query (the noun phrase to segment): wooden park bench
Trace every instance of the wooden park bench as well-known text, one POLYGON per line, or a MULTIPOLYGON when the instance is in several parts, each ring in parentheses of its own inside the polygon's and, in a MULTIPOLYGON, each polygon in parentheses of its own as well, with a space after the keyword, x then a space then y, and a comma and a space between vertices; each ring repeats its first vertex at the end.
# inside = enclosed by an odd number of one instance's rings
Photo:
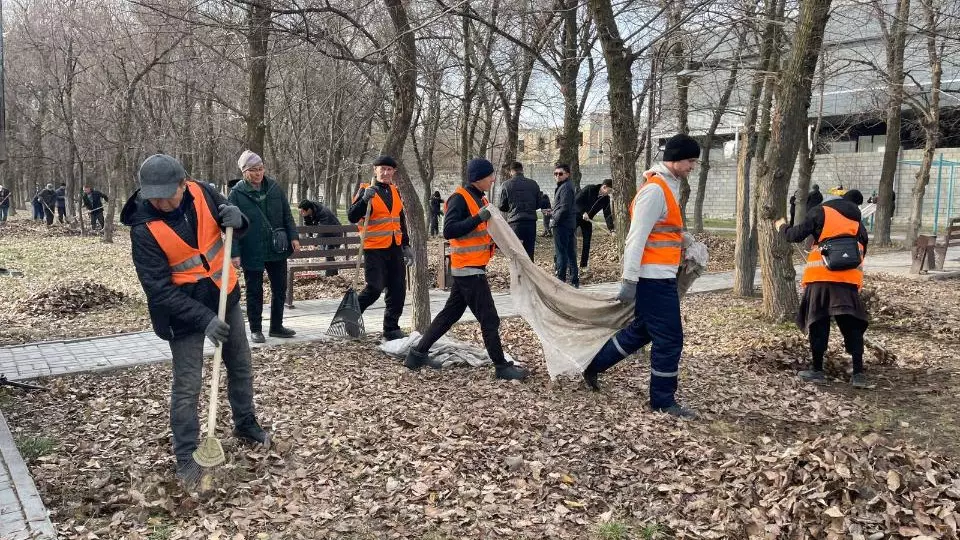
POLYGON ((451 268, 450 241, 445 239, 440 245, 441 257, 442 264, 437 276, 438 288, 445 290, 449 289, 452 277, 451 268))
MULTIPOLYGON (((296 273, 315 272, 356 268, 360 239, 357 225, 321 225, 319 226, 301 226, 297 228, 300 239, 301 250, 290 255, 288 264, 287 287, 287 307, 294 308, 293 294, 296 273), (335 232, 336 236, 321 236, 321 234, 330 234, 335 232), (340 246, 333 249, 327 249, 327 246, 340 246), (325 260, 329 257, 335 257, 337 260, 325 260)), ((361 269, 364 264, 361 260, 361 269)))
POLYGON ((942 271, 946 260, 947 251, 951 244, 955 246, 960 245, 960 217, 950 219, 945 230, 942 242, 937 243, 937 237, 932 235, 918 235, 913 251, 913 260, 910 273, 915 274, 924 273, 929 270, 942 271))

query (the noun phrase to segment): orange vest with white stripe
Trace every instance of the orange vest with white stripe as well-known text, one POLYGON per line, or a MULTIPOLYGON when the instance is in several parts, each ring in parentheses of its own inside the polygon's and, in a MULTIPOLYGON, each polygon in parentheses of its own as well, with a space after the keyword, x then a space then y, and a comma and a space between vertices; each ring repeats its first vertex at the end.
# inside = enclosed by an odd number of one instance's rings
MULTIPOLYGON (((378 193, 367 203, 372 205, 369 224, 367 224, 366 236, 363 245, 363 249, 387 249, 395 242, 397 246, 402 244, 402 233, 400 215, 403 209, 403 204, 397 187, 389 183, 392 199, 392 209, 388 209, 387 205, 378 193)), ((353 201, 354 203, 360 197, 369 184, 363 183, 353 201)), ((362 227, 365 220, 361 219, 357 224, 362 227)))
MULTIPOLYGON (((495 250, 495 246, 487 230, 487 222, 482 222, 469 233, 461 237, 450 240, 451 264, 452 268, 477 267, 483 267, 487 265, 495 250)), ((464 187, 458 187, 455 193, 463 197, 472 216, 478 216, 480 209, 473 197, 464 187)), ((484 206, 489 203, 485 195, 482 199, 484 206)), ((449 198, 445 210, 449 203, 449 198)))
POLYGON ((828 239, 843 236, 849 236, 856 237, 859 231, 860 223, 855 220, 847 218, 834 208, 823 206, 824 216, 824 225, 821 233, 808 255, 802 278, 802 285, 815 282, 831 282, 852 284, 862 289, 863 279, 863 269, 862 262, 864 246, 858 243, 861 256, 861 263, 859 267, 846 270, 831 270, 826 267, 821 256, 819 244, 828 239))
MULTIPOLYGON (((682 212, 672 192, 664 179, 659 175, 649 171, 644 174, 646 181, 657 185, 663 190, 667 208, 666 217, 655 224, 648 237, 644 249, 641 261, 641 265, 650 264, 679 266, 682 260, 683 226, 682 212)), ((629 213, 631 220, 638 190, 637 194, 629 207, 629 213)))
MULTIPOLYGON (((179 286, 198 282, 206 278, 211 279, 218 287, 222 288, 222 273, 224 261, 223 241, 219 224, 211 212, 206 200, 202 187, 192 181, 186 181, 186 189, 193 196, 193 203, 197 218, 197 240, 198 248, 194 248, 187 243, 162 219, 148 222, 147 226, 166 256, 171 272, 171 280, 173 284, 179 286)), ((228 291, 232 291, 238 282, 236 272, 229 272, 228 291)))

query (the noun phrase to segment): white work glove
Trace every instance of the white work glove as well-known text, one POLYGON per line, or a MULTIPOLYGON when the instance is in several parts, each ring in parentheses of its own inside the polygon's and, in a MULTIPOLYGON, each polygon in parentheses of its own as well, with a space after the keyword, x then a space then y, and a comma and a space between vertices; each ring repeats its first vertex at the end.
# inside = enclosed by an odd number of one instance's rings
POLYGON ((488 221, 491 216, 491 212, 488 206, 483 206, 478 213, 478 217, 484 222, 488 221))
POLYGON ((376 188, 372 186, 368 186, 363 192, 362 199, 366 202, 370 201, 376 194, 376 188))
POLYGON ((214 317, 207 326, 204 333, 216 347, 221 343, 225 342, 229 339, 230 331, 230 326, 226 323, 217 317, 214 317))
POLYGON ((405 264, 407 267, 411 267, 413 265, 414 259, 411 247, 407 246, 402 248, 402 251, 405 264))
POLYGON ((620 290, 617 297, 618 301, 625 303, 633 303, 636 301, 637 287, 637 282, 625 279, 624 279, 621 284, 620 290))

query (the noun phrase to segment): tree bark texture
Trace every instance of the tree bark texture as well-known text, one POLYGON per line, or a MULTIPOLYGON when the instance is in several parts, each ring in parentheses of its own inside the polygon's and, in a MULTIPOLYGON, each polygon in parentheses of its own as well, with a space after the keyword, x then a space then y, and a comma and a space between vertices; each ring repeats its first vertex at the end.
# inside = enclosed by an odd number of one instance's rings
POLYGON ((792 255, 792 248, 773 227, 773 220, 784 216, 787 191, 802 137, 806 137, 806 124, 812 89, 812 81, 823 40, 824 29, 829 18, 831 0, 808 0, 802 3, 790 58, 781 75, 771 127, 769 144, 765 156, 758 169, 758 197, 759 209, 758 232, 760 261, 762 270, 763 314, 775 320, 783 321, 796 312, 798 301, 792 255))
POLYGON ((271 0, 263 0, 259 3, 251 3, 248 9, 248 52, 250 60, 249 70, 248 107, 246 118, 247 129, 245 142, 247 148, 260 155, 264 156, 266 130, 265 120, 267 88, 268 49, 271 20, 271 0))

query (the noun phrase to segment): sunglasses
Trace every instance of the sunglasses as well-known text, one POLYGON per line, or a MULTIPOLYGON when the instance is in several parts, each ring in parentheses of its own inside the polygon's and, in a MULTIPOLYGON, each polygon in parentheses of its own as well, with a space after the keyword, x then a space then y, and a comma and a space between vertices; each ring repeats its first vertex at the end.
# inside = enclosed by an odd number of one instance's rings
POLYGON ((566 173, 564 172, 555 172, 554 175, 556 177, 560 177, 564 175, 566 173))

